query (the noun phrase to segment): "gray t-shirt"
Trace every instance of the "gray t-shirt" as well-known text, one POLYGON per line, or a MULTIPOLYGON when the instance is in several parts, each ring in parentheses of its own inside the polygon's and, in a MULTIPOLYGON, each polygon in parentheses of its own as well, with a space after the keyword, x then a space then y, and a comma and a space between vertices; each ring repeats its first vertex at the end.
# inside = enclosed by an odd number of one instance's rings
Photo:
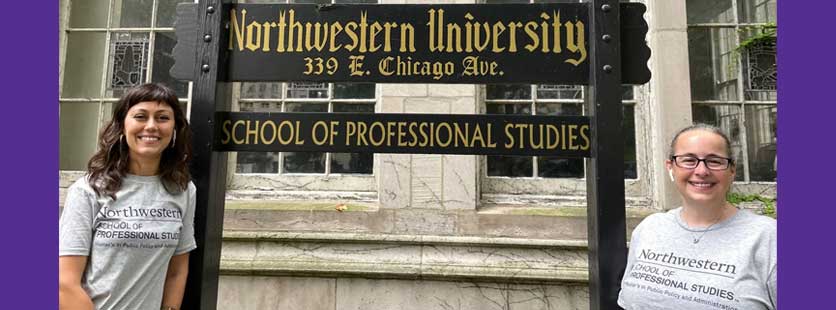
POLYGON ((116 201, 107 196, 98 197, 89 185, 86 176, 78 180, 69 188, 59 227, 59 256, 77 255, 89 256, 82 280, 82 286, 98 310, 113 309, 160 309, 165 277, 171 256, 188 252, 196 248, 193 226, 196 187, 190 182, 187 191, 174 195, 167 193, 158 176, 145 176, 127 175, 120 190, 116 194, 116 201))
POLYGON ((627 264, 617 304, 626 309, 775 309, 777 302, 777 226, 775 219, 754 214, 745 210, 740 210, 732 217, 711 227, 707 230, 690 228, 680 217, 681 207, 668 212, 651 215, 638 225, 632 235, 627 264))

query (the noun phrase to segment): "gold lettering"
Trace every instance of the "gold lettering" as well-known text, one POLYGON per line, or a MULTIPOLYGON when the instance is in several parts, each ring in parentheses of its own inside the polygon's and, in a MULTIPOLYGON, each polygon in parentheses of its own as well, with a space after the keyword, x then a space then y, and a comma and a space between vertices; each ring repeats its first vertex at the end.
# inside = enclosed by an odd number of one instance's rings
POLYGON ((453 123, 453 125, 455 133, 455 139, 453 139, 454 146, 458 148, 459 142, 461 139, 463 145, 465 146, 469 146, 469 123, 464 123, 465 127, 463 131, 461 127, 460 127, 458 123, 453 123))
POLYGON ((553 19, 552 23, 553 29, 553 36, 554 40, 553 51, 555 53, 561 53, 562 49, 561 48, 561 40, 560 36, 561 32, 560 27, 561 27, 560 20, 560 15, 559 11, 555 13, 553 10, 553 19))
POLYGON ((384 52, 390 52, 391 50, 391 28, 395 28, 397 27, 397 23, 391 22, 393 23, 384 23, 384 43, 385 41, 384 48, 384 52))
POLYGON ((453 137, 453 133, 451 127, 448 123, 444 122, 443 122, 438 125, 438 127, 434 135, 435 139, 440 147, 446 147, 450 144, 453 137), (444 142, 441 141, 441 135, 440 137, 442 127, 445 127, 447 131, 447 140, 444 142))
POLYGON ((471 52, 473 51, 472 40, 472 30, 473 26, 471 22, 474 18, 470 13, 466 13, 464 17, 468 20, 465 25, 465 34, 466 32, 465 39, 465 51, 467 52, 471 52))
POLYGON ((404 127, 405 127, 407 123, 405 122, 397 122, 397 135, 398 137, 397 142, 397 146, 407 146, 407 142, 403 138, 406 137, 407 132, 404 131, 404 127))
POLYGON ((504 130, 508 141, 504 145, 505 148, 508 149, 512 148, 515 143, 513 135, 510 130, 513 128, 514 124, 513 123, 510 123, 506 124, 504 130))
POLYGON ((400 43, 401 41, 399 52, 407 52, 407 43, 409 44, 408 51, 411 52, 415 52, 416 50, 414 44, 415 40, 414 39, 414 28, 411 24, 407 23, 402 23, 400 29, 401 27, 401 38, 400 43))
POLYGON ((583 62, 587 56, 587 52, 585 47, 584 26, 583 22, 577 21, 575 25, 572 25, 572 23, 567 21, 565 25, 566 29, 567 37, 566 44, 567 50, 574 53, 576 52, 580 52, 581 56, 577 59, 566 59, 565 62, 572 64, 576 66, 583 62), (577 39, 575 39, 575 28, 577 28, 577 39))
POLYGON ((506 49, 503 47, 499 47, 499 37, 505 30, 506 29, 504 25, 500 22, 496 22, 493 26, 493 32, 492 43, 493 49, 492 47, 492 52, 496 53, 500 53, 506 49))
POLYGON ((279 123, 278 132, 277 134, 279 142, 282 145, 287 145, 291 143, 294 134, 294 130, 293 125, 290 121, 286 120, 279 123), (284 139, 283 134, 283 129, 286 127, 290 128, 289 129, 289 134, 287 138, 288 139, 284 139))
POLYGON ((550 150, 556 149, 557 146, 560 140, 559 137, 559 132, 557 127, 553 125, 549 124, 546 127, 546 131, 548 143, 546 147, 550 150))
POLYGON ((475 25, 474 34, 474 46, 476 50, 480 52, 484 51, 487 47, 489 43, 490 39, 490 25, 486 22, 481 25, 484 26, 480 28, 478 21, 475 25), (481 28, 484 28, 485 34, 485 38, 484 42, 481 42, 480 36, 481 28))
POLYGON ((334 145, 334 140, 335 136, 339 134, 339 133, 336 129, 340 122, 338 121, 331 121, 330 124, 330 132, 329 145, 334 145))
POLYGON ((447 24, 447 45, 446 52, 453 52, 454 50, 453 46, 455 43, 455 52, 462 52, 461 41, 461 27, 456 24, 447 24))
POLYGON ((254 51, 258 49, 261 45, 261 40, 262 30, 261 25, 254 21, 246 27, 247 34, 248 40, 247 38, 246 46, 250 51, 254 51), (256 29, 257 34, 253 34, 253 28, 257 28, 256 29), (254 43, 252 42, 255 37, 256 42, 254 43))
MULTIPOLYGON (((543 39, 541 51, 545 53, 549 52, 548 31, 549 32, 548 24, 546 21, 542 21, 540 27, 541 25, 542 41, 543 39)), ((541 13, 540 17, 546 20, 550 18, 548 14, 544 13, 541 13)))
POLYGON ((274 23, 264 22, 262 25, 264 31, 262 51, 267 52, 269 52, 270 48, 270 32, 271 26, 274 27, 277 25, 274 23))
POLYGON ((352 43, 345 46, 345 49, 349 51, 353 51, 358 45, 359 44, 357 35, 355 31, 357 27, 357 23, 353 22, 350 22, 346 24, 345 29, 346 33, 349 37, 351 39, 352 43))
POLYGON ((477 124, 476 124, 471 142, 470 147, 473 147, 476 143, 477 139, 479 141, 480 147, 486 147, 482 132, 481 133, 481 128, 482 127, 477 124))
MULTIPOLYGON (((244 27, 240 26, 239 25, 237 17, 236 10, 232 8, 231 13, 231 22, 232 26, 230 28, 230 39, 228 49, 233 51, 233 37, 237 45, 239 51, 243 51, 244 47, 244 37, 245 33, 244 31, 244 27)), ((246 22, 246 10, 241 10, 241 21, 240 25, 244 25, 246 22)))
POLYGON ((304 140, 300 139, 300 135, 299 137, 301 131, 300 128, 300 121, 296 121, 295 124, 295 128, 294 130, 296 134, 294 144, 297 145, 302 145, 306 142, 304 140))
POLYGON ((528 124, 516 124, 514 127, 518 129, 519 139, 520 143, 519 144, 519 148, 522 149, 524 148, 524 129, 529 128, 530 128, 530 125, 528 124))
POLYGON ((231 125, 231 120, 225 120, 222 125, 222 130, 224 134, 225 138, 221 139, 222 144, 228 144, 232 136, 230 132, 229 126, 231 125))
POLYGON ((339 50, 342 45, 342 44, 335 45, 336 41, 336 35, 342 32, 343 28, 339 22, 335 22, 331 24, 330 35, 330 44, 329 51, 331 52, 335 52, 339 50))
POLYGON ((568 140, 570 150, 577 150, 579 146, 575 144, 575 140, 577 139, 577 135, 576 132, 578 128, 578 126, 574 124, 570 125, 568 125, 569 133, 568 132, 569 138, 569 142, 568 140))
POLYGON ((412 138, 412 139, 408 144, 409 147, 413 147, 418 144, 418 139, 417 135, 415 131, 415 127, 418 127, 418 123, 412 122, 410 122, 408 129, 409 129, 409 133, 412 138))
POLYGON ((297 39, 295 52, 301 52, 302 50, 303 32, 303 28, 301 23, 295 20, 295 10, 290 9, 289 12, 289 23, 288 46, 288 51, 293 51, 294 33, 294 28, 296 31, 296 35, 297 39))
POLYGON ((375 39, 378 33, 379 34, 383 29, 383 28, 377 21, 370 26, 369 51, 370 52, 375 52, 379 49, 381 45, 379 44, 375 45, 375 39))
POLYGON ((305 24, 306 33, 305 46, 308 51, 315 49, 318 51, 322 51, 325 47, 327 43, 327 22, 322 28, 322 24, 318 23, 311 24, 310 22, 305 24), (315 43, 311 44, 311 35, 310 35, 312 25, 314 28, 314 35, 313 37, 315 43), (320 36, 322 35, 322 39, 320 42, 320 36), (321 34, 322 31, 324 34, 321 34))
POLYGON ((241 120, 235 121, 232 127, 232 137, 233 143, 237 145, 244 144, 246 140, 242 139, 237 139, 235 134, 237 130, 235 129, 240 125, 246 125, 245 121, 241 120))
POLYGON ((277 129, 276 125, 273 121, 269 120, 263 123, 259 131, 260 133, 260 138, 263 144, 272 144, 276 138, 277 136, 277 129), (264 133, 265 133, 265 129, 268 125, 272 127, 273 134, 271 138, 270 139, 266 139, 264 133))
POLYGON ((246 121, 245 134, 245 138, 246 144, 250 144, 250 138, 252 135, 252 144, 258 144, 258 133, 259 121, 255 121, 255 126, 253 127, 250 126, 251 122, 250 120, 246 121))
POLYGON ((366 10, 361 12, 360 27, 360 47, 358 51, 362 53, 363 53, 367 52, 366 41, 366 35, 368 26, 367 22, 367 18, 368 14, 366 10))
POLYGON ((539 124, 538 126, 539 130, 539 140, 536 144, 534 141, 535 131, 533 126, 530 127, 529 137, 530 147, 533 149, 543 149, 544 147, 544 128, 543 124, 539 124))
POLYGON ((518 22, 509 22, 508 25, 510 29, 509 33, 510 37, 509 42, 509 47, 508 51, 511 52, 517 52, 516 33, 518 27, 522 27, 523 25, 522 23, 518 22))
POLYGON ((531 40, 531 43, 524 46, 530 53, 536 50, 539 45, 539 38, 535 31, 538 27, 536 23, 532 21, 525 24, 524 30, 531 40))
POLYGON ((391 146, 391 139, 395 134, 393 128, 396 124, 392 122, 387 122, 386 125, 386 146, 391 146))
POLYGON ((350 142, 350 137, 355 134, 356 134, 356 126, 355 122, 351 121, 346 121, 346 126, 345 145, 351 145, 350 142))
POLYGON ((395 73, 392 70, 390 65, 394 58, 390 56, 389 56, 382 59, 381 60, 378 65, 379 72, 384 76, 390 76, 395 73))
POLYGON ((427 146, 431 139, 428 137, 427 132, 423 129, 429 125, 425 122, 421 122, 419 126, 419 132, 424 140, 419 144, 420 147, 424 147, 427 146))
POLYGON ((369 134, 369 138, 371 142, 371 144, 375 146, 379 146, 383 144, 386 139, 386 130, 384 126, 381 122, 373 122, 370 127, 369 134), (379 128, 380 134, 380 138, 379 140, 375 140, 375 128, 379 128))
POLYGON ((280 11, 279 16, 279 23, 277 24, 278 28, 277 46, 276 51, 279 52, 285 52, 284 38, 286 26, 286 22, 285 20, 286 16, 286 12, 284 11, 280 11))
POLYGON ((314 124, 311 131, 311 137, 313 142, 317 145, 323 145, 327 140, 328 130, 326 122, 322 121, 318 121, 314 123, 314 124), (318 138, 317 132, 317 128, 318 128, 321 127, 324 131, 322 136, 318 138))
POLYGON ((358 146, 363 145, 368 146, 369 144, 367 140, 365 135, 367 130, 367 126, 365 122, 361 122, 359 123, 358 124, 358 146))
POLYGON ((589 125, 583 125, 581 126, 580 135, 583 140, 584 140, 584 144, 582 144, 580 149, 585 151, 590 149, 590 140, 588 135, 589 131, 589 125))
POLYGON ((436 9, 428 9, 429 17, 428 24, 429 46, 430 52, 442 51, 443 47, 440 42, 442 33, 443 30, 438 30, 438 34, 439 38, 436 41, 436 20, 435 22, 436 14, 436 9))
POLYGON ((490 148, 495 148, 497 144, 492 140, 492 125, 493 124, 489 123, 487 125, 487 142, 488 140, 487 146, 490 148))

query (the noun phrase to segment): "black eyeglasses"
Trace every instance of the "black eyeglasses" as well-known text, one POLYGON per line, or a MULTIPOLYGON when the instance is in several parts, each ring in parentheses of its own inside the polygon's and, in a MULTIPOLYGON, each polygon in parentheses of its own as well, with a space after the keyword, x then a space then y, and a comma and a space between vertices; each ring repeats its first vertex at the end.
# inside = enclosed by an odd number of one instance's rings
POLYGON ((670 158, 678 167, 686 169, 694 169, 698 166, 700 162, 704 162, 706 167, 710 170, 724 170, 728 169, 733 162, 733 160, 729 158, 720 157, 714 156, 701 159, 697 157, 689 155, 675 155, 670 158))

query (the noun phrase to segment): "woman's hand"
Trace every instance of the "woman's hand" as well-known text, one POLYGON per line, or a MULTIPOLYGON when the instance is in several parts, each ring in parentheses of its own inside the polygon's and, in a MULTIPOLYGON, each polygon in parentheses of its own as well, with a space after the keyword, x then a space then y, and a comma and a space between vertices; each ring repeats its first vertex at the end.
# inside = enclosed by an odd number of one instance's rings
POLYGON ((189 254, 188 252, 183 254, 173 256, 170 260, 166 275, 162 303, 162 308, 171 307, 175 309, 179 309, 181 305, 188 273, 189 254))

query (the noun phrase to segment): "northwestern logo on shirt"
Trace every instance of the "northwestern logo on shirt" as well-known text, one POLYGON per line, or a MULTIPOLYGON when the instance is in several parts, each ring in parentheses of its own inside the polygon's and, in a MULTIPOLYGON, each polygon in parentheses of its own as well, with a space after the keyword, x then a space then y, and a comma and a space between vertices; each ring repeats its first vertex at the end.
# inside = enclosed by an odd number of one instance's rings
POLYGON ((178 209, 156 208, 135 208, 130 206, 128 207, 115 210, 110 208, 102 208, 99 212, 99 218, 134 218, 139 217, 146 218, 150 217, 155 218, 163 218, 182 219, 182 211, 178 209))
POLYGON ((701 269, 715 271, 732 275, 736 274, 736 265, 712 261, 708 259, 696 259, 678 256, 677 256, 672 252, 664 254, 660 254, 648 249, 643 249, 639 257, 640 260, 647 261, 652 261, 664 263, 673 266, 678 266, 687 267, 691 269, 701 269))

